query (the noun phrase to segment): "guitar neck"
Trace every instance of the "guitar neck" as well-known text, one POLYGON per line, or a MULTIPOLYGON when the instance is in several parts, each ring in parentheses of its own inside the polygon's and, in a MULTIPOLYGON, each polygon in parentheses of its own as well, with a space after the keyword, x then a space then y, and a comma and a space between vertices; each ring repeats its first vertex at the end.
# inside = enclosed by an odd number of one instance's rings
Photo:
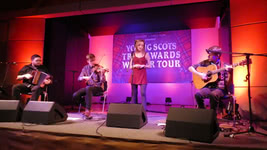
MULTIPOLYGON (((217 74, 218 73, 226 70, 226 67, 221 68, 216 70, 211 71, 213 75, 214 74, 217 74)), ((233 68, 239 66, 239 63, 235 63, 237 64, 235 64, 229 66, 233 68)))
POLYGON ((225 71, 227 69, 224 67, 219 69, 212 71, 211 70, 212 74, 216 74, 220 72, 225 71))

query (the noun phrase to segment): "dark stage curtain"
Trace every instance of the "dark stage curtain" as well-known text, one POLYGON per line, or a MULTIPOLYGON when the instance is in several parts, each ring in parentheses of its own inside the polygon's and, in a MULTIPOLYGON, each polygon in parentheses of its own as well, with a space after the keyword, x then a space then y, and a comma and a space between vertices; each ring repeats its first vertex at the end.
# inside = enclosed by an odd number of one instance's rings
POLYGON ((8 99, 10 94, 12 84, 5 82, 4 81, 4 77, 7 70, 7 64, 3 63, 7 61, 7 52, 8 34, 8 30, 9 26, 8 21, 1 21, 0 24, 0 99, 8 99))
POLYGON ((53 84, 49 88, 49 100, 55 101, 63 105, 72 104, 72 93, 80 87, 81 87, 77 80, 78 75, 80 72, 82 67, 86 64, 85 57, 89 50, 89 43, 88 34, 78 26, 66 20, 61 18, 62 19, 48 19, 46 22, 46 30, 44 48, 44 63, 48 68, 50 72, 53 76, 54 80, 53 84), (75 72, 74 77, 74 86, 73 83, 73 72, 75 72))

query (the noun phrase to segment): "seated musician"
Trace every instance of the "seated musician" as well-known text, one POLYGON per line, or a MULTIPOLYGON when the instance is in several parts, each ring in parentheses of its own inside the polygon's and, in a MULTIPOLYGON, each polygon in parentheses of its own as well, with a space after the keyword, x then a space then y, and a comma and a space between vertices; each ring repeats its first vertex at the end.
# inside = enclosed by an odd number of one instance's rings
MULTIPOLYGON (((207 82, 207 84, 200 89, 195 95, 196 103, 197 101, 198 108, 203 109, 205 108, 204 101, 203 99, 208 98, 209 98, 210 102, 210 108, 214 110, 216 110, 217 105, 220 99, 225 96, 226 93, 227 95, 227 86, 226 86, 230 76, 228 72, 226 71, 228 71, 230 67, 225 67, 226 70, 223 71, 218 73, 218 79, 213 82, 207 82), (225 71, 227 75, 222 76, 222 74, 225 74, 225 71)), ((207 48, 208 55, 208 59, 204 60, 197 64, 190 66, 189 69, 192 73, 200 78, 200 80, 204 81, 208 81, 212 78, 208 75, 207 71, 206 73, 198 71, 198 67, 207 67, 213 64, 217 66, 217 70, 221 67, 221 63, 220 59, 221 55, 221 48, 218 46, 213 46, 208 49, 207 48)), ((194 82, 195 86, 197 83, 195 80, 194 82)))
POLYGON ((48 72, 47 68, 43 65, 42 64, 41 56, 35 54, 31 56, 31 64, 27 65, 26 65, 19 71, 17 76, 17 80, 23 80, 23 82, 24 83, 20 84, 13 85, 12 90, 12 95, 14 99, 16 99, 20 100, 20 95, 21 93, 26 94, 31 92, 32 94, 30 100, 38 100, 38 99, 41 93, 42 94, 45 89, 45 86, 52 83, 51 77, 45 78, 41 85, 35 84, 33 83, 34 73, 34 72, 39 71, 43 72, 48 73, 48 72))
POLYGON ((86 83, 86 87, 80 89, 73 94, 73 100, 78 101, 81 99, 81 96, 85 96, 86 109, 85 110, 84 115, 87 119, 91 119, 91 103, 93 94, 101 92, 105 91, 104 90, 103 86, 102 86, 104 82, 106 82, 105 76, 105 72, 108 70, 102 68, 101 66, 95 63, 95 55, 90 53, 91 54, 86 55, 86 57, 88 65, 84 66, 78 78, 78 81, 85 81, 86 83))

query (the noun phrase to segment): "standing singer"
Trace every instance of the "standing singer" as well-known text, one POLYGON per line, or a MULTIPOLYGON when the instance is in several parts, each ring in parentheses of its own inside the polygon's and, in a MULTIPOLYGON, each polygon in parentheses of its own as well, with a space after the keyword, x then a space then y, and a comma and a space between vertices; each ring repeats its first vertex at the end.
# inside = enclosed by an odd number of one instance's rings
POLYGON ((135 45, 134 43, 135 50, 132 54, 130 62, 130 69, 132 69, 132 73, 130 79, 131 86, 132 92, 132 103, 136 103, 137 105, 138 101, 137 97, 138 95, 138 85, 140 86, 141 92, 141 96, 142 104, 145 110, 146 110, 146 95, 147 79, 147 75, 146 68, 151 68, 150 62, 150 58, 149 54, 145 52, 145 42, 146 41, 138 39, 140 40, 135 40, 135 45))

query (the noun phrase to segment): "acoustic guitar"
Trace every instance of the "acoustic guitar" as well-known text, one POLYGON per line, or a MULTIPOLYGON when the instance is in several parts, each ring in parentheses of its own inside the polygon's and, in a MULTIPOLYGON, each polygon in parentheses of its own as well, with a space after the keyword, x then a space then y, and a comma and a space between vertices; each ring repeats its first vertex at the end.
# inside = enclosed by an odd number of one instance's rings
MULTIPOLYGON (((243 66, 247 64, 246 60, 243 60, 243 61, 218 69, 216 65, 212 64, 206 67, 197 67, 197 69, 195 69, 199 72, 204 73, 208 76, 207 80, 203 80, 199 75, 193 73, 193 82, 196 89, 200 89, 206 86, 208 84, 217 81, 218 77, 218 73, 224 71, 228 69, 226 68, 233 68, 239 66, 243 66)), ((249 63, 251 64, 251 59, 249 63)))

